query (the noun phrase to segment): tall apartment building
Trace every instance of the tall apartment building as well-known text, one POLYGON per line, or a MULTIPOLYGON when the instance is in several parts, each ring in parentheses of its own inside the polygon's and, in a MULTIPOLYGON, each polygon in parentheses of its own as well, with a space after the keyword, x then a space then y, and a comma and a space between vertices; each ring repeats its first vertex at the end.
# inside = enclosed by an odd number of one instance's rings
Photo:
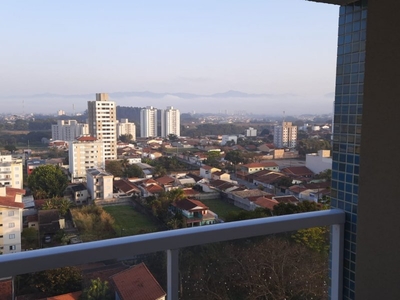
POLYGON ((96 93, 96 101, 88 101, 88 116, 89 134, 94 137, 104 142, 104 154, 105 160, 113 160, 117 158, 117 142, 116 119, 116 105, 114 101, 110 101, 108 94, 104 93, 96 93))
POLYGON ((71 181, 73 182, 86 181, 86 170, 96 168, 105 168, 105 163, 104 142, 93 137, 89 136, 82 136, 69 143, 69 171, 71 175, 71 181))
POLYGON ((52 140, 58 140, 71 141, 80 136, 89 134, 89 129, 88 124, 79 123, 75 120, 58 120, 56 125, 52 125, 52 140))
POLYGON ((295 148, 297 143, 297 126, 292 125, 292 122, 282 122, 282 125, 276 125, 274 128, 274 141, 275 147, 280 148, 295 148))
POLYGON ((178 136, 180 136, 180 112, 178 109, 171 107, 173 106, 168 106, 166 110, 162 110, 161 113, 161 136, 164 137, 168 137, 169 134, 174 134, 178 136))
POLYGON ((132 137, 132 140, 136 140, 136 127, 134 123, 131 123, 127 120, 129 119, 121 119, 120 122, 117 123, 117 137, 119 137, 122 135, 129 135, 129 133, 132 137))
POLYGON ((147 106, 146 108, 142 108, 140 112, 140 127, 141 137, 156 137, 158 136, 158 132, 157 128, 158 124, 157 109, 151 106, 147 106))
POLYGON ((22 213, 24 206, 22 202, 22 197, 25 193, 25 190, 1 186, 0 189, 0 254, 5 254, 19 252, 21 251, 21 234, 23 226, 23 217, 22 213))
POLYGON ((8 186, 14 188, 23 189, 23 165, 21 159, 15 159, 10 155, 0 155, 0 185, 4 186, 8 186))

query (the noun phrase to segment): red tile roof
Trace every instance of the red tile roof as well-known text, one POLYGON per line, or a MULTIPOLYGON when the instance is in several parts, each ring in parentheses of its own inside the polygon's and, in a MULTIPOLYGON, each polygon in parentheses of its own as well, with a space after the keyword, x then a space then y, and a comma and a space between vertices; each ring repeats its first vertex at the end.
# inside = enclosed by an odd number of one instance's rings
POLYGON ((21 202, 16 202, 15 199, 17 194, 19 195, 23 195, 25 194, 25 190, 21 189, 6 187, 5 190, 5 196, 0 196, 0 206, 12 207, 17 208, 24 208, 24 204, 21 202))
POLYGON ((12 298, 12 280, 1 280, 0 283, 0 300, 11 300, 12 298))
POLYGON ((41 300, 78 300, 80 296, 83 293, 80 291, 76 292, 61 295, 44 298, 40 299, 41 300))
POLYGON ((155 181, 159 184, 167 184, 174 183, 175 181, 175 179, 169 176, 161 176, 163 177, 156 178, 155 181))
POLYGON ((296 197, 292 195, 287 195, 289 196, 277 196, 273 198, 275 200, 279 202, 280 203, 299 203, 299 201, 296 197))
POLYGON ((304 166, 297 166, 295 167, 287 167, 282 169, 281 171, 284 173, 300 176, 311 176, 315 174, 311 171, 311 170, 304 166))
POLYGON ((124 179, 119 179, 121 180, 114 180, 113 183, 114 187, 118 188, 120 190, 125 193, 135 192, 140 193, 140 189, 134 184, 128 180, 124 179))
POLYGON ((96 141, 97 139, 94 137, 90 136, 81 136, 75 139, 82 142, 96 141))
POLYGON ((137 265, 119 273, 111 277, 114 283, 117 292, 121 300, 156 300, 166 296, 166 292, 162 288, 154 277, 143 262, 137 265))
POLYGON ((180 209, 188 211, 195 211, 208 209, 208 208, 205 204, 200 201, 186 198, 178 201, 173 205, 180 209))
POLYGON ((274 206, 278 204, 279 202, 273 199, 268 198, 264 197, 259 197, 254 201, 253 201, 255 204, 261 207, 271 209, 269 210, 273 210, 274 206))
POLYGON ((145 187, 146 190, 151 193, 160 193, 164 191, 164 189, 160 186, 158 184, 155 184, 145 187))
POLYGON ((279 165, 274 162, 266 162, 262 163, 251 163, 243 165, 245 167, 249 168, 270 167, 279 167, 277 166, 279 165))

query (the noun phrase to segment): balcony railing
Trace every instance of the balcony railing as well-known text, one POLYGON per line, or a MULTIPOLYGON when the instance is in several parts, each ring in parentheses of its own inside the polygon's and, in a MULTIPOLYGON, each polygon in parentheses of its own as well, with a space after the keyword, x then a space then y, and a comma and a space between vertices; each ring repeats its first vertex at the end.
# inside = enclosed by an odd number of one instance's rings
POLYGON ((178 259, 179 249, 198 245, 253 237, 298 230, 312 227, 331 226, 331 273, 330 296, 331 300, 340 300, 342 292, 342 278, 343 238, 345 214, 342 210, 334 209, 321 211, 264 218, 198 227, 167 231, 78 244, 37 250, 5 255, 0 255, 0 278, 68 266, 113 259, 126 259, 137 255, 161 251, 167 251, 167 291, 168 299, 178 299, 179 278, 178 273, 178 259))

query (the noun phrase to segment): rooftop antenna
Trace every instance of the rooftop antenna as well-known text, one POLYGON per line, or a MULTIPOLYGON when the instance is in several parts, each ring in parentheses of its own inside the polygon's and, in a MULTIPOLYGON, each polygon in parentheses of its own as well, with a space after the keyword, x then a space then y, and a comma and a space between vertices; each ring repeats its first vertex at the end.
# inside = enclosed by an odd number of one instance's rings
POLYGON ((283 124, 285 121, 285 111, 283 111, 283 124))

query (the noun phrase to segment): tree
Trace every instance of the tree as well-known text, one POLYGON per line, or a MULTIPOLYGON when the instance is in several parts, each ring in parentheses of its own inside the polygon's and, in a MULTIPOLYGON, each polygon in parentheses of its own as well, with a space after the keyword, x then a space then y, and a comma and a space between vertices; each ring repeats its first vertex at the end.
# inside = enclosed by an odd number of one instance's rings
POLYGON ((103 281, 102 282, 100 278, 96 278, 98 279, 91 280, 91 284, 88 288, 84 289, 83 293, 80 298, 80 299, 85 300, 110 300, 114 299, 113 294, 108 284, 108 281, 103 281))
POLYGON ((105 167, 106 171, 110 173, 116 177, 123 177, 123 172, 121 162, 117 160, 112 160, 114 161, 107 161, 106 165, 105 167))
POLYGON ((169 134, 168 136, 168 140, 172 141, 170 142, 174 141, 178 141, 179 139, 177 135, 175 134, 169 134))
POLYGON ((15 145, 13 145, 7 144, 9 145, 5 145, 4 148, 6 150, 12 152, 16 151, 17 149, 15 145))
POLYGON ((65 190, 67 186, 67 178, 59 166, 49 165, 41 165, 34 169, 32 173, 29 176, 27 182, 28 187, 31 189, 33 196, 37 199, 41 199, 57 197, 62 197, 65 190))
POLYGON ((244 163, 246 159, 244 157, 242 151, 236 150, 232 151, 229 151, 225 156, 225 160, 229 161, 236 165, 236 164, 240 163, 244 163))
POLYGON ((219 166, 220 158, 220 152, 216 151, 211 151, 207 152, 207 157, 206 164, 212 166, 217 167, 219 166))
POLYGON ((131 164, 127 166, 126 167, 123 171, 123 176, 128 178, 137 177, 141 178, 145 177, 145 175, 142 169, 138 166, 134 164, 131 164))
POLYGON ((119 138, 120 141, 124 143, 129 143, 131 142, 133 138, 132 134, 123 134, 125 135, 120 135, 119 138))
POLYGON ((81 290, 82 275, 79 270, 75 267, 65 267, 63 268, 53 269, 30 274, 26 274, 19 276, 17 280, 18 286, 18 295, 22 295, 28 292, 40 293, 44 293, 48 297, 77 291, 81 290))
POLYGON ((70 200, 63 198, 51 198, 53 199, 46 200, 42 207, 43 210, 58 209, 61 216, 65 217, 68 212, 70 208, 73 204, 70 200))

